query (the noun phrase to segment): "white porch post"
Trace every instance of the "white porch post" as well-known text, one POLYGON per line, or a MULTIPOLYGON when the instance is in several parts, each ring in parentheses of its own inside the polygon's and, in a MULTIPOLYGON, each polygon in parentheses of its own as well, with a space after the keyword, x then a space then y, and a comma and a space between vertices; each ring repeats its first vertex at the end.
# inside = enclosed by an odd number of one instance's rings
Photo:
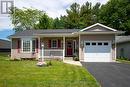
POLYGON ((41 59, 43 63, 44 59, 44 43, 41 44, 42 50, 42 59, 41 59))
POLYGON ((65 54, 65 35, 63 38, 63 60, 64 62, 65 54))
POLYGON ((40 44, 41 46, 40 41, 41 43, 40 38, 39 36, 38 39, 38 58, 42 57, 41 56, 41 49, 39 48, 41 48, 40 44))

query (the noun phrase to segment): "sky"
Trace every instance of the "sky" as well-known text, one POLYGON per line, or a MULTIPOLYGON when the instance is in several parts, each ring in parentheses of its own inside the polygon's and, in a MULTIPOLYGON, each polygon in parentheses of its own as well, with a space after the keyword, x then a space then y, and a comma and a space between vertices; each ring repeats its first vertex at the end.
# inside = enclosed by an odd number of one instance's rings
MULTIPOLYGON (((15 0, 14 3, 15 6, 22 9, 23 7, 30 8, 35 8, 46 12, 49 16, 53 18, 60 17, 62 15, 66 15, 66 9, 69 9, 70 5, 75 2, 79 3, 81 5, 88 1, 91 2, 92 2, 93 5, 95 5, 95 3, 100 2, 102 4, 108 3, 106 2, 109 0, 15 0)), ((13 26, 12 26, 10 18, 7 16, 0 16, 0 39, 7 39, 6 37, 14 33, 13 29, 12 31, 13 26)))

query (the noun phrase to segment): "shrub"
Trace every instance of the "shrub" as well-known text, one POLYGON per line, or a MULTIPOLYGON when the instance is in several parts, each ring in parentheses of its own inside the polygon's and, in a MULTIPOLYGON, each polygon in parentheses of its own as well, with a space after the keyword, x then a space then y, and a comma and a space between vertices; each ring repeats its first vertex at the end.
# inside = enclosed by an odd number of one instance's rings
POLYGON ((76 52, 73 56, 73 60, 78 61, 79 61, 79 58, 76 52))
POLYGON ((50 59, 48 63, 47 61, 47 66, 52 66, 52 63, 50 59))
POLYGON ((122 59, 127 60, 128 58, 123 57, 125 58, 122 59))
POLYGON ((117 59, 124 60, 130 61, 130 59, 125 57, 120 57, 117 59))
POLYGON ((59 61, 63 61, 59 58, 54 58, 53 60, 59 61))
POLYGON ((77 57, 73 57, 73 60, 78 61, 79 61, 79 58, 77 57))

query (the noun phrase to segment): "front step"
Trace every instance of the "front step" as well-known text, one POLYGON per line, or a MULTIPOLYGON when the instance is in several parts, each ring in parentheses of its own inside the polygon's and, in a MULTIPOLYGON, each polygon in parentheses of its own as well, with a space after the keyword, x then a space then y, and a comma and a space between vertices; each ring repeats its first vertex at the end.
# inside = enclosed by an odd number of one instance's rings
POLYGON ((65 57, 65 60, 73 60, 73 57, 65 57))

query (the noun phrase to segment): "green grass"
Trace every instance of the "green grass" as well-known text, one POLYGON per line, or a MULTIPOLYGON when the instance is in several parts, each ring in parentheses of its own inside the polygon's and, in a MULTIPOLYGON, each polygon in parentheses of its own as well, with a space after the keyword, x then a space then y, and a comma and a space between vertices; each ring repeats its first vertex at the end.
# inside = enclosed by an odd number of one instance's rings
POLYGON ((99 85, 96 81, 83 67, 66 64, 65 64, 62 62, 56 61, 52 61, 52 66, 46 67, 40 67, 36 66, 37 61, 13 61, 7 60, 10 58, 6 56, 8 55, 2 54, 0 54, 0 87, 99 87, 99 85))
POLYGON ((130 61, 126 60, 118 59, 116 59, 118 62, 130 64, 130 61))

